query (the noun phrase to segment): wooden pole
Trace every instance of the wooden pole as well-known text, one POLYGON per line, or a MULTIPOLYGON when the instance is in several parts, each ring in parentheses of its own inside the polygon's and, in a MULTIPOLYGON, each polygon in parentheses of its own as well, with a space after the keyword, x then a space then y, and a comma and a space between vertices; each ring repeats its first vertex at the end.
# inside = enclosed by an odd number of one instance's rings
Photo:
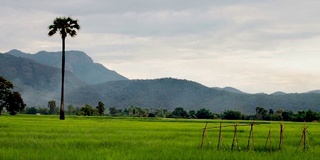
POLYGON ((237 133, 237 122, 234 126, 234 134, 233 141, 231 146, 231 150, 234 150, 235 142, 238 148, 238 144, 237 133))
POLYGON ((284 144, 284 132, 283 134, 284 128, 283 123, 280 123, 280 139, 279 146, 279 150, 282 150, 284 147, 283 148, 284 144))
POLYGON ((297 148, 297 150, 302 143, 303 143, 303 149, 304 151, 307 150, 308 146, 307 133, 307 126, 304 124, 302 135, 298 146, 297 148))
POLYGON ((254 141, 253 132, 253 128, 254 122, 251 122, 249 136, 248 138, 247 151, 251 150, 250 149, 250 144, 252 143, 252 149, 253 147, 254 141), (251 140, 252 137, 252 141, 251 140))
POLYGON ((265 146, 265 151, 267 148, 268 141, 270 144, 270 152, 272 152, 272 146, 271 133, 271 128, 270 126, 268 135, 265 146))
POLYGON ((305 151, 307 148, 307 143, 306 145, 307 141, 307 136, 306 131, 307 133, 307 129, 306 125, 304 125, 303 134, 304 142, 304 146, 303 150, 305 151))
POLYGON ((219 133, 218 145, 217 149, 218 148, 219 151, 221 147, 222 137, 222 122, 220 122, 219 133))
POLYGON ((201 149, 203 147, 204 139, 206 132, 207 124, 209 123, 206 123, 205 126, 204 130, 203 128, 202 139, 200 147, 201 149))

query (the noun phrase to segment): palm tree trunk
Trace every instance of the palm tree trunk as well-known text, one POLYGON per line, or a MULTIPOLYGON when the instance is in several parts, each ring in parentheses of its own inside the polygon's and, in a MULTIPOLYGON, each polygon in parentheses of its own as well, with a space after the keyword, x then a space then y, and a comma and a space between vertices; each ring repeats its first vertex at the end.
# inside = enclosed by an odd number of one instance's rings
POLYGON ((62 37, 62 75, 61 90, 61 97, 60 112, 60 120, 65 120, 64 107, 64 84, 65 68, 65 37, 62 37))

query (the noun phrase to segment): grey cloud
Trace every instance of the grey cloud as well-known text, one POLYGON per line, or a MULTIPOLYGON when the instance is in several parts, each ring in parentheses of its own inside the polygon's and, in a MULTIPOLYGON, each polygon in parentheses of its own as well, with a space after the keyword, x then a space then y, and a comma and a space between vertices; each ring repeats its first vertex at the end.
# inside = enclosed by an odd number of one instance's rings
POLYGON ((176 10, 195 10, 193 9, 201 10, 205 10, 209 7, 214 6, 220 6, 234 4, 242 3, 255 2, 255 0, 244 0, 240 2, 236 0, 217 1, 207 0, 196 1, 192 0, 149 0, 145 1, 137 0, 76 0, 78 1, 70 0, 57 0, 53 1, 47 0, 39 0, 25 1, 21 0, 11 1, 7 1, 3 0, 1 5, 11 7, 16 9, 27 10, 32 10, 58 12, 58 13, 62 11, 65 12, 67 11, 72 14, 83 15, 91 14, 112 13, 138 12, 162 11, 164 10, 168 11, 176 10))
MULTIPOLYGON (((315 72, 314 68, 319 68, 319 64, 313 59, 320 59, 319 54, 310 54, 308 58, 299 55, 319 52, 320 1, 282 0, 267 0, 263 1, 251 0, 203 0, 199 1, 189 0, 79 0, 61 0, 51 1, 45 0, 11 1, 1 0, 0 10, 1 18, 0 30, 1 28, 0 38, 5 40, 0 45, 1 53, 15 48, 32 53, 42 50, 60 50, 60 39, 58 35, 53 38, 47 36, 47 27, 56 16, 72 16, 78 19, 82 27, 76 39, 68 39, 67 48, 85 51, 98 62, 102 63, 130 78, 149 78, 170 76, 198 81, 209 86, 232 86, 246 91, 255 92, 254 88, 249 88, 255 86, 257 92, 275 90, 280 85, 287 83, 301 91, 307 83, 314 81, 309 87, 316 87, 320 85, 310 73, 315 72), (287 76, 282 74, 287 72, 291 74, 287 76)), ((295 89, 286 86, 283 91, 289 92, 295 89)))

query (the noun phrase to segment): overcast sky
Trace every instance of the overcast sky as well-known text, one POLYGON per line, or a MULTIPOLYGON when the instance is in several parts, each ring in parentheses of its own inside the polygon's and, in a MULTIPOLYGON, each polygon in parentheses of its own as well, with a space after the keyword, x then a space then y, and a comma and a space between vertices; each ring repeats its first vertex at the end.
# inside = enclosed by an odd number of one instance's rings
POLYGON ((81 28, 76 38, 66 37, 66 49, 84 51, 96 62, 102 64, 109 69, 114 70, 130 79, 150 79, 166 77, 171 77, 190 80, 198 82, 209 87, 219 87, 232 86, 245 92, 254 93, 261 92, 270 93, 281 91, 292 93, 320 89, 320 1, 315 0, 177 0, 45 0, 0 0, 0 40, 0 52, 5 53, 12 49, 17 49, 29 53, 35 53, 42 50, 51 51, 61 51, 61 38, 58 34, 51 37, 47 36, 49 26, 56 17, 69 16, 79 20, 81 28))

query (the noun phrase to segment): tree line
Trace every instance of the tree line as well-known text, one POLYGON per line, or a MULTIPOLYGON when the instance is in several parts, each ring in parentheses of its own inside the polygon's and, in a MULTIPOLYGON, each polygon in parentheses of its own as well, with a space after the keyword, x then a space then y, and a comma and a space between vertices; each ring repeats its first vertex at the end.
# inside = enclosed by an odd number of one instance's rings
MULTIPOLYGON (((150 117, 173 118, 178 118, 201 119, 215 119, 238 120, 254 120, 277 121, 295 121, 300 122, 307 121, 305 122, 320 121, 320 112, 315 112, 311 110, 294 112, 286 110, 278 109, 275 111, 272 109, 266 109, 262 107, 256 107, 255 114, 249 115, 244 114, 239 111, 231 110, 226 110, 221 113, 213 113, 208 109, 204 108, 197 110, 191 110, 187 111, 182 107, 178 107, 171 111, 167 109, 163 108, 145 108, 130 106, 126 108, 122 109, 115 107, 111 107, 106 110, 104 103, 100 101, 97 106, 93 107, 87 104, 82 107, 75 107, 71 105, 67 106, 66 114, 70 115, 89 116, 112 116, 139 117, 150 117)), ((48 101, 48 108, 35 107, 27 108, 20 113, 31 114, 58 114, 60 109, 56 106, 55 101, 48 101)))

